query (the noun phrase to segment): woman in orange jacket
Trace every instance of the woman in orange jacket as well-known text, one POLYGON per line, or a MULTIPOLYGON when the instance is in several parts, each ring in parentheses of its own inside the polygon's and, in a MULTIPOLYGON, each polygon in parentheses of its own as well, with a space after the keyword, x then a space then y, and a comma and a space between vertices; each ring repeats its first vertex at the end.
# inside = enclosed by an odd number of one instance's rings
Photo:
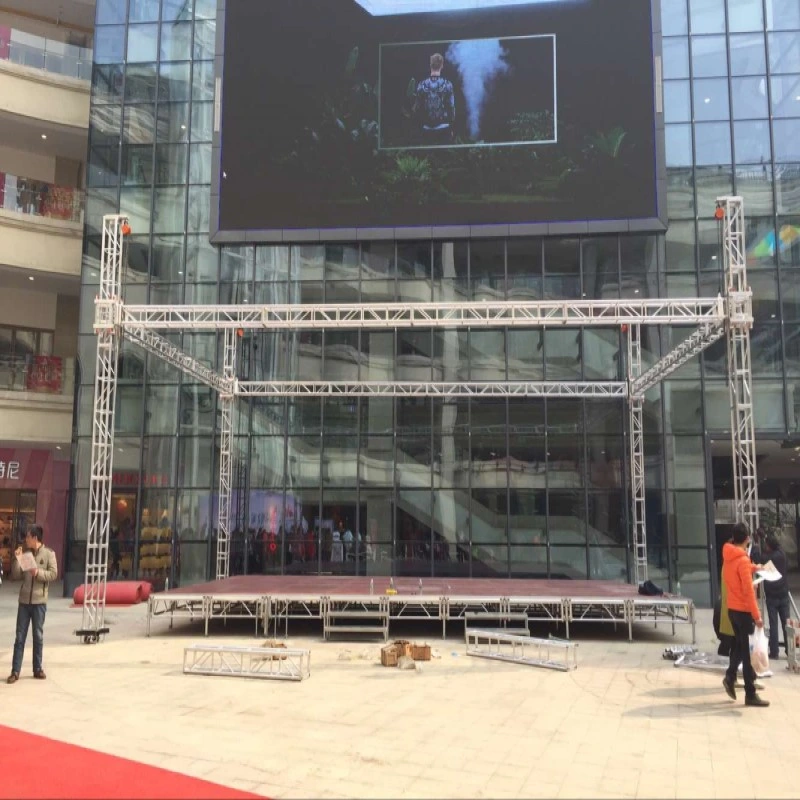
POLYGON ((736 699, 735 686, 739 665, 742 664, 745 687, 745 706, 767 707, 770 703, 760 698, 755 690, 755 674, 750 660, 749 637, 757 627, 764 628, 760 614, 753 584, 753 573, 760 567, 752 563, 747 551, 750 535, 746 525, 739 523, 734 527, 731 541, 724 545, 722 553, 723 559, 722 578, 726 593, 728 615, 734 631, 734 641, 731 648, 729 666, 722 684, 726 692, 732 699, 736 699))

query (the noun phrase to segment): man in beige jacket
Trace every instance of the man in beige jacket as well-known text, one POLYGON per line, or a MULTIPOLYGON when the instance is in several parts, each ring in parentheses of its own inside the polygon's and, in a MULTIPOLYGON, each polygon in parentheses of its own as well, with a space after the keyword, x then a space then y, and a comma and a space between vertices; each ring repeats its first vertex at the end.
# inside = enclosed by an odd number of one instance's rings
POLYGON ((11 579, 23 582, 20 589, 12 667, 7 683, 12 684, 18 680, 21 672, 24 650, 29 626, 33 627, 33 676, 38 679, 46 679, 42 664, 43 652, 43 633, 49 584, 57 579, 57 566, 55 552, 43 545, 43 528, 39 525, 32 525, 25 537, 25 552, 21 546, 16 549, 12 562, 11 579), (36 566, 23 570, 20 561, 28 553, 36 566))

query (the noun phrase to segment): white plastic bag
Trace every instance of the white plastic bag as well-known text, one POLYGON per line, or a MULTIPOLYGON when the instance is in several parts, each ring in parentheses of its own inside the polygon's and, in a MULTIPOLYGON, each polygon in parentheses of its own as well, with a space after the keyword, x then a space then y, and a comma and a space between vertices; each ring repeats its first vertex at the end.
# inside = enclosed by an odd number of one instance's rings
POLYGON ((757 675, 762 675, 769 671, 768 642, 763 627, 756 627, 755 632, 750 635, 749 639, 752 667, 757 675))

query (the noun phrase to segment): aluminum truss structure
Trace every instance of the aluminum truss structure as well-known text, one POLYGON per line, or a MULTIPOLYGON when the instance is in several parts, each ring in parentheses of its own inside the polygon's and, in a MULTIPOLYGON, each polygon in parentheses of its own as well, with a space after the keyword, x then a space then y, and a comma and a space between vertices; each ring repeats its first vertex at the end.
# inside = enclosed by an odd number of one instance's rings
POLYGON ((129 230, 125 215, 104 216, 100 292, 96 302, 95 332, 98 338, 86 568, 86 598, 81 634, 86 642, 96 642, 103 633, 111 500, 114 415, 119 341, 125 338, 217 392, 220 397, 220 460, 216 578, 229 576, 233 416, 236 397, 271 396, 368 396, 624 398, 628 402, 632 524, 631 548, 636 582, 648 579, 645 507, 643 413, 644 393, 727 333, 732 414, 732 432, 737 518, 754 528, 757 522, 757 488, 750 360, 750 330, 752 326, 752 293, 747 283, 741 197, 719 197, 717 218, 722 220, 726 295, 714 298, 620 300, 332 305, 201 306, 127 305, 120 299, 124 232, 129 230), (627 340, 627 373, 625 381, 469 381, 465 382, 339 381, 239 381, 236 376, 237 339, 244 331, 403 328, 551 327, 620 327, 627 340), (194 359, 159 333, 167 331, 216 331, 224 333, 222 373, 194 359), (642 361, 642 326, 692 326, 696 329, 683 342, 644 371, 642 361))
POLYGON ((717 216, 722 219, 723 264, 729 308, 727 322, 728 335, 727 344, 728 369, 731 405, 731 427, 735 508, 736 519, 745 523, 752 532, 758 528, 758 497, 755 432, 753 406, 750 331, 752 327, 752 292, 747 282, 743 203, 740 197, 719 198, 717 216))

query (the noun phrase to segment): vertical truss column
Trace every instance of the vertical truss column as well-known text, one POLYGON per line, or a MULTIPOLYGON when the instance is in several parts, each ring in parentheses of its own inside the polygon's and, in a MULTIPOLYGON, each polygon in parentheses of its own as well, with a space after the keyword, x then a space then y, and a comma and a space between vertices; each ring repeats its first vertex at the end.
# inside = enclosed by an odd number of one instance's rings
POLYGON ((731 406, 731 429, 735 512, 736 520, 745 523, 752 532, 758 527, 758 494, 753 404, 750 334, 753 322, 752 307, 752 293, 747 280, 743 201, 741 197, 722 197, 717 199, 717 217, 722 223, 723 260, 728 321, 727 334, 728 375, 731 406))
POLYGON ((641 328, 637 323, 629 327, 627 336, 628 352, 627 362, 629 393, 629 440, 631 495, 632 545, 634 565, 634 578, 637 585, 648 579, 648 569, 646 527, 643 421, 643 396, 636 394, 633 389, 634 383, 642 373, 641 328))
POLYGON ((224 334, 223 365, 223 378, 229 382, 230 389, 220 393, 220 460, 216 565, 216 579, 220 580, 228 577, 230 568, 230 527, 232 484, 233 416, 234 407, 236 342, 236 329, 225 329, 224 334))
POLYGON ((97 297, 94 328, 97 336, 97 351, 92 436, 91 463, 85 569, 85 592, 81 629, 75 632, 87 643, 94 643, 109 630, 104 624, 109 545, 114 437, 115 402, 120 334, 118 328, 121 315, 121 279, 125 236, 130 232, 127 217, 120 215, 105 215, 103 225, 99 293, 97 297))

